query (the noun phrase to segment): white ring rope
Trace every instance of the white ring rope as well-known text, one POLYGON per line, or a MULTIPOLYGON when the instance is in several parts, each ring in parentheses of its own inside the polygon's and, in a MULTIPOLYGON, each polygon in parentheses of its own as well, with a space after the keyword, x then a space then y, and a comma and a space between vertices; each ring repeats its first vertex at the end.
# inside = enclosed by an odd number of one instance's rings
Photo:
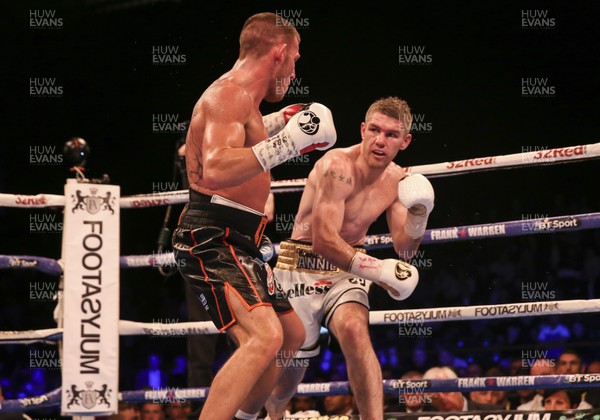
MULTIPOLYGON (((499 169, 509 169, 528 166, 550 165, 557 163, 569 163, 589 159, 597 159, 600 155, 600 142, 591 144, 532 151, 506 155, 484 157, 439 163, 420 165, 406 168, 409 174, 421 174, 431 178, 442 177, 477 172, 499 169)), ((292 180, 273 181, 272 186, 273 192, 291 192, 302 191, 307 179, 290 179, 292 180)))
MULTIPOLYGON (((457 161, 420 165, 406 168, 409 173, 419 173, 432 178, 504 168, 510 168, 545 165, 572 162, 600 157, 600 142, 586 145, 571 146, 512 154, 466 159, 457 161)), ((188 190, 181 190, 121 197, 120 202, 120 208, 137 208, 161 206, 188 203, 188 190)), ((48 194, 28 195, 0 194, 0 206, 9 207, 36 208, 65 206, 65 196, 48 194)), ((271 185, 273 193, 281 193, 299 191, 303 189, 306 179, 294 179, 281 181, 273 181, 271 185)))
MULTIPOLYGON (((418 325, 431 322, 460 321, 513 318, 517 317, 583 313, 595 313, 600 312, 600 299, 574 300, 514 303, 455 307, 445 307, 421 309, 371 311, 369 315, 369 325, 418 325)), ((126 335, 177 336, 209 334, 219 333, 212 321, 171 323, 145 323, 123 320, 119 320, 119 335, 126 335)), ((62 335, 62 328, 19 331, 0 331, 0 344, 27 344, 38 341, 50 341, 59 340, 62 335)))
POLYGON ((432 177, 438 177, 498 169, 510 169, 519 167, 530 166, 549 165, 557 163, 563 163, 595 158, 600 157, 600 143, 572 146, 549 149, 531 151, 506 155, 493 156, 432 164, 421 165, 407 168, 409 173, 417 173, 432 177))

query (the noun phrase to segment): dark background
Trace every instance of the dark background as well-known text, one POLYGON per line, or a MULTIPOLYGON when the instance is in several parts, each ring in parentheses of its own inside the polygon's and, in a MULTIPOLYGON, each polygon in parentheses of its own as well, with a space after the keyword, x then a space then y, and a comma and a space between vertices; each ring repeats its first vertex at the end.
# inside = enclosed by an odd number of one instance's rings
MULTIPOLYGON (((30 147, 55 146, 58 154, 66 140, 77 135, 89 142, 88 176, 99 177, 106 172, 124 195, 152 192, 155 184, 172 181, 173 158, 179 133, 153 133, 153 114, 177 115, 179 123, 187 120, 199 95, 216 78, 229 69, 237 58, 237 40, 243 21, 253 13, 263 11, 294 12, 305 21, 299 29, 302 39, 296 75, 305 95, 290 95, 280 104, 262 104, 264 114, 284 105, 311 100, 325 103, 333 112, 340 147, 359 142, 359 127, 369 103, 382 96, 395 95, 407 100, 414 113, 421 115, 432 129, 415 135, 412 145, 395 159, 402 167, 548 148, 596 143, 600 129, 599 3, 594 1, 456 2, 371 2, 352 7, 347 2, 153 1, 63 1, 13 2, 3 5, 2 27, 5 41, 2 60, 3 139, 0 143, 0 191, 13 194, 62 193, 65 179, 73 176, 66 165, 31 165, 30 147), (64 93, 55 99, 29 96, 30 78, 54 78, 64 93), (64 25, 54 29, 31 29, 28 22, 31 9, 55 10, 64 25), (555 96, 534 98, 521 96, 521 78, 547 78, 555 96), (424 46, 433 61, 428 65, 399 65, 399 46, 424 46), (152 65, 152 47, 170 45, 187 57, 183 65, 152 65), (549 28, 522 28, 522 10, 545 10, 556 25, 549 28)), ((437 202, 428 226, 442 227, 599 211, 598 163, 594 160, 581 163, 498 171, 433 179, 437 202)), ((554 249, 598 250, 599 234, 588 232, 520 239, 495 239, 422 247, 435 269, 422 273, 420 286, 413 298, 399 304, 375 291, 373 309, 461 305, 462 279, 478 283, 469 294, 471 303, 506 303, 497 297, 518 295, 521 285, 497 284, 477 266, 499 263, 501 254, 514 261, 525 247, 533 274, 529 281, 548 281, 559 297, 591 298, 588 287, 561 281, 551 260, 554 249), (443 269, 452 273, 455 281, 445 286, 438 272, 443 269)), ((157 318, 186 320, 180 277, 163 278, 155 269, 123 270, 121 318, 150 322, 157 318)), ((28 283, 53 280, 37 273, 0 271, 0 330, 52 327, 52 303, 29 301, 28 283)), ((45 210, 0 208, 0 254, 21 254, 60 258, 61 233, 29 233, 29 217, 45 210)), ((137 210, 122 209, 121 255, 149 254, 157 250, 156 242, 166 210, 161 207, 137 210)), ((0 349, 0 377, 19 381, 26 374, 27 354, 22 346, 0 349)), ((147 349, 164 350, 165 343, 140 339, 123 341, 123 359, 141 368, 147 349)), ((304 178, 320 154, 314 152, 306 162, 289 163, 272 170, 275 179, 304 178)), ((276 213, 293 216, 300 194, 277 195, 276 213)), ((271 225, 268 232, 277 242, 287 234, 271 225)), ((388 231, 382 220, 373 225, 371 234, 388 231)), ((588 315, 589 329, 597 331, 598 315, 588 315)), ((184 341, 171 340, 168 345, 181 353, 184 341)), ((181 208, 174 206, 171 228, 181 208)), ((439 339, 446 337, 445 326, 440 326, 439 339)), ((132 386, 123 378, 123 389, 132 386)), ((391 257, 388 250, 376 254, 391 257)))

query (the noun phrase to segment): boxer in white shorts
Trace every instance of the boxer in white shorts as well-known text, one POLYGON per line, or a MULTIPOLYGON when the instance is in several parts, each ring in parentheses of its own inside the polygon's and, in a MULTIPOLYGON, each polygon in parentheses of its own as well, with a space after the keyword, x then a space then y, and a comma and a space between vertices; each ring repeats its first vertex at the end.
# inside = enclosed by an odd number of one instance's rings
MULTIPOLYGON (((369 307, 367 295, 371 282, 385 288, 394 299, 403 300, 410 296, 418 282, 418 273, 415 267, 403 261, 414 257, 424 235, 429 214, 433 208, 434 192, 428 180, 420 175, 407 175, 405 171, 393 161, 399 151, 406 149, 410 143, 411 111, 406 102, 392 96, 375 101, 369 108, 360 129, 362 141, 354 146, 329 150, 315 165, 308 177, 299 206, 290 240, 282 242, 274 274, 278 281, 279 293, 285 294, 305 326, 306 338, 296 357, 317 356, 320 325, 324 326, 336 337, 345 356, 349 380, 362 419, 383 419, 383 394, 381 369, 369 337, 369 307), (377 259, 356 248, 362 246, 370 226, 384 212, 386 216, 395 250, 401 259, 377 259)), ((271 420, 280 419, 286 404, 295 393, 307 368, 303 367, 286 369, 266 404, 271 420)))
POLYGON ((321 326, 328 328, 329 321, 337 308, 344 303, 352 302, 359 303, 369 310, 368 293, 371 282, 343 271, 332 265, 325 259, 313 251, 311 245, 303 242, 290 239, 281 243, 277 263, 274 272, 281 288, 278 292, 283 299, 293 302, 293 307, 303 324, 306 332, 306 338, 302 347, 296 354, 296 358, 309 358, 319 355, 319 342, 321 326))

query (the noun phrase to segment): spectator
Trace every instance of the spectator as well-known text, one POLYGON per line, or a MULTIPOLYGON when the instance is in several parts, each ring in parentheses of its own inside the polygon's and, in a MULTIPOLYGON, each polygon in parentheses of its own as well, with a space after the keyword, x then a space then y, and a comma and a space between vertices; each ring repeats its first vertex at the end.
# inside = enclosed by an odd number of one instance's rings
POLYGON ((142 404, 140 412, 141 412, 141 420, 165 420, 165 409, 162 404, 150 402, 147 402, 142 404))
MULTIPOLYGON (((461 392, 456 391, 454 392, 434 392, 428 394, 431 402, 432 411, 450 412, 459 411, 494 410, 500 410, 502 407, 495 405, 483 404, 466 399, 461 392)), ((456 379, 458 375, 450 368, 445 366, 443 367, 433 367, 425 372, 423 378, 426 379, 456 379)))
POLYGON ((600 373, 600 360, 594 360, 596 361, 592 361, 588 366, 586 373, 595 374, 600 373))
POLYGON ((183 401, 179 402, 169 403, 166 408, 166 415, 168 419, 173 420, 187 420, 190 416, 192 409, 191 403, 188 401, 183 401))
POLYGON ((119 401, 118 406, 118 413, 108 416, 96 417, 96 419, 101 420, 140 420, 140 412, 139 407, 135 404, 123 401, 119 401))
MULTIPOLYGON (((568 349, 562 352, 558 359, 557 372, 559 374, 579 374, 584 372, 584 367, 581 355, 576 350, 568 349)), ((580 403, 576 408, 583 409, 589 409, 595 404, 597 404, 597 394, 596 396, 597 390, 588 390, 583 393, 580 403), (588 403, 587 398, 595 403, 594 404, 588 403)))
POLYGON ((545 390, 543 396, 543 406, 544 410, 565 410, 572 409, 576 408, 580 397, 574 390, 562 390, 552 389, 550 390, 545 390))
POLYGON ((118 407, 118 420, 139 420, 141 416, 141 413, 138 405, 136 404, 120 401, 118 407))
POLYGON ((471 391, 469 394, 469 399, 473 402, 482 404, 487 405, 491 405, 495 406, 499 409, 509 409, 508 404, 506 400, 506 391, 490 390, 480 390, 478 391, 471 391))
MULTIPOLYGON (((530 371, 530 375, 534 376, 551 375, 555 373, 555 364, 553 360, 545 359, 539 359, 532 363, 530 371)), ((517 407, 517 410, 528 411, 536 411, 543 410, 543 390, 538 389, 533 397, 529 401, 522 404, 517 407)))
POLYGON ((469 363, 466 368, 464 377, 481 377, 483 372, 481 366, 477 363, 469 363))
POLYGON ((567 349, 560 354, 556 368, 556 374, 576 374, 583 373, 583 366, 582 359, 578 352, 571 349, 567 349))
MULTIPOLYGON (((553 360, 541 359, 535 362, 531 369, 531 376, 554 374, 565 374, 580 373, 582 365, 580 356, 574 350, 564 350, 561 354, 555 370, 553 360)), ((522 405, 517 408, 519 410, 533 410, 533 411, 546 409, 544 400, 546 391, 538 390, 538 394, 528 403, 522 405)), ((585 401, 584 395, 579 395, 578 399, 575 403, 577 409, 591 409, 592 405, 585 401)))
POLYGON ((521 357, 516 357, 510 361, 509 371, 509 375, 512 376, 519 376, 525 374, 529 374, 528 370, 526 373, 523 370, 523 358, 521 357))
MULTIPOLYGON (((424 392, 404 392, 400 394, 399 400, 400 404, 399 411, 410 413, 414 413, 424 411, 424 407, 427 401, 424 392)), ((423 379, 423 373, 418 371, 409 371, 400 378, 403 380, 419 381, 417 380, 423 379)), ((414 389, 418 391, 418 389, 412 388, 414 389)))
MULTIPOLYGON (((507 392, 500 390, 482 390, 478 391, 471 391, 469 394, 469 398, 473 401, 484 404, 498 405, 499 406, 506 410, 510 410, 510 405, 507 398, 507 392)), ((504 372, 497 368, 492 368, 485 372, 485 377, 492 377, 505 376, 504 372)))
POLYGON ((325 413, 330 416, 334 415, 341 416, 343 415, 348 416, 352 414, 354 409, 353 399, 353 395, 328 395, 324 397, 324 403, 325 413))
POLYGON ((303 411, 314 410, 318 411, 317 406, 318 401, 316 397, 312 396, 304 396, 298 395, 300 396, 295 396, 292 400, 292 405, 294 412, 303 411))

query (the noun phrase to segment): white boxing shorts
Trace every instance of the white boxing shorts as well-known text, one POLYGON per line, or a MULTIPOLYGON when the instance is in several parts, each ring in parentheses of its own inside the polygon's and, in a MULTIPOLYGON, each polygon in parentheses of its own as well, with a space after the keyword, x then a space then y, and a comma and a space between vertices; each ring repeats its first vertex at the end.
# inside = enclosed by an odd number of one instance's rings
MULTIPOLYGON (((321 326, 327 328, 333 314, 337 308, 345 303, 352 302, 359 303, 369 309, 368 293, 371 282, 353 275, 341 270, 313 251, 311 245, 303 242, 292 240, 281 241, 276 267, 273 271, 278 283, 278 293, 283 293, 303 323, 306 334, 306 338, 301 348, 296 354, 295 358, 305 358, 317 356, 319 352, 319 341, 321 326)), ((364 252, 363 248, 357 251, 364 252)))

